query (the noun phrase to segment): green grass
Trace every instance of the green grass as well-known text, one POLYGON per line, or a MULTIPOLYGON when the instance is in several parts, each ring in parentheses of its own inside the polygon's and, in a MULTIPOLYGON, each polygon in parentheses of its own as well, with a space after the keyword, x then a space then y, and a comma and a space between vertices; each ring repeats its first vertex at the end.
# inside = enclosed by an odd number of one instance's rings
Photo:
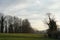
POLYGON ((0 34, 0 40, 57 40, 55 39, 46 38, 45 39, 44 34, 21 34, 17 33, 17 34, 12 33, 10 34, 0 34))

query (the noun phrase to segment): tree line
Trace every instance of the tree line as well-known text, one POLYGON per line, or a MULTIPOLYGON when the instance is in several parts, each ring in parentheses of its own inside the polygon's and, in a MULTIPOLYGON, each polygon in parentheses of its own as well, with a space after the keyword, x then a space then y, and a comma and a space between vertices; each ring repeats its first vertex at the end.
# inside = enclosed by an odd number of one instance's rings
MULTIPOLYGON (((23 20, 20 18, 13 16, 14 17, 10 16, 6 16, 2 15, 0 18, 0 33, 32 33, 37 32, 35 31, 34 30, 31 26, 31 25, 28 19, 23 19, 23 20)), ((49 21, 45 23, 47 24, 49 28, 48 27, 46 34, 47 32, 48 37, 53 38, 60 38, 60 31, 57 30, 58 25, 57 27, 57 25, 54 17, 51 17, 51 14, 49 12, 47 16, 48 16, 48 19, 49 21)), ((40 32, 40 31, 36 31, 38 32, 40 32)))
POLYGON ((2 15, 0 18, 0 33, 33 33, 34 31, 32 28, 30 23, 28 19, 23 19, 22 21, 22 18, 20 18, 13 16, 15 17, 10 16, 6 16, 2 15))

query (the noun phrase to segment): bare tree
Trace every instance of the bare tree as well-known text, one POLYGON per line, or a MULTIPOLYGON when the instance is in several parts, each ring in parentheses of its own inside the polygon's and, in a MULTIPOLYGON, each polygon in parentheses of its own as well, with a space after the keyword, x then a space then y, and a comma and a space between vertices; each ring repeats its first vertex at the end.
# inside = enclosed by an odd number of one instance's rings
POLYGON ((13 33, 13 17, 10 17, 8 21, 8 25, 9 25, 8 29, 9 31, 7 32, 12 33, 13 33))
POLYGON ((19 18, 18 17, 14 17, 14 32, 17 33, 19 32, 19 24, 20 26, 19 22, 19 18))
POLYGON ((4 25, 4 23, 5 17, 2 16, 0 21, 1 23, 1 33, 3 33, 4 25))
POLYGON ((8 23, 5 19, 4 28, 5 28, 4 32, 7 33, 9 31, 7 30, 8 26, 7 27, 8 23))

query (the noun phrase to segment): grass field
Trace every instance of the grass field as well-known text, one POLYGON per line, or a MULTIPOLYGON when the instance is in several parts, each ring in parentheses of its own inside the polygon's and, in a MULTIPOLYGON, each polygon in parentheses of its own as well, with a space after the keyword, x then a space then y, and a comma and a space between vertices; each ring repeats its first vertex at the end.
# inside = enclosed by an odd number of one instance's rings
POLYGON ((0 34, 0 40, 57 40, 57 39, 45 38, 43 34, 0 34))

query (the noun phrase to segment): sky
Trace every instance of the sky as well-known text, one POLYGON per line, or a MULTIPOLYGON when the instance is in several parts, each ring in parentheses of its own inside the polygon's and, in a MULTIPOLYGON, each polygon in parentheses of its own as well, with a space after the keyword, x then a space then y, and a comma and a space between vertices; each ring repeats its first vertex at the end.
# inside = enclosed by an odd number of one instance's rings
POLYGON ((59 19, 60 21, 60 0, 0 0, 0 12, 5 14, 6 15, 17 16, 17 17, 25 19, 26 18, 30 21, 32 28, 36 29, 37 30, 43 30, 48 29, 48 28, 46 24, 43 22, 47 20, 46 17, 47 19, 46 13, 50 13, 54 15, 57 22, 57 24, 59 24, 60 26, 59 22, 60 23, 59 19))

